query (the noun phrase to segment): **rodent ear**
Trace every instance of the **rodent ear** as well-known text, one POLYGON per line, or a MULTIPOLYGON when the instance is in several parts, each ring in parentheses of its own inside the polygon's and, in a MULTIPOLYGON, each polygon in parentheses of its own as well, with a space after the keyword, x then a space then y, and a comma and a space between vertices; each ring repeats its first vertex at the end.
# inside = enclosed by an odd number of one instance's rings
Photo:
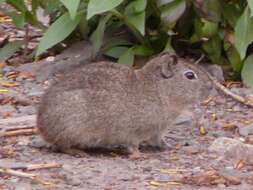
POLYGON ((161 73, 164 78, 171 78, 174 74, 172 69, 171 66, 177 64, 177 59, 176 55, 170 55, 168 56, 163 56, 160 58, 164 60, 162 60, 161 73))

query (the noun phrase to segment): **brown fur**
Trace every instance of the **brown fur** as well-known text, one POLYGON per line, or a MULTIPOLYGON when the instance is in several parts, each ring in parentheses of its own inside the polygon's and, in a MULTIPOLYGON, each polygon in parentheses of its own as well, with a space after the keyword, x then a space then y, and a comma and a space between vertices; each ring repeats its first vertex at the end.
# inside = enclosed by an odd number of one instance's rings
POLYGON ((189 106, 193 105, 208 95, 211 89, 211 85, 206 76, 194 65, 188 66, 184 60, 168 54, 163 54, 151 60, 141 70, 134 70, 126 66, 109 62, 100 62, 81 66, 70 71, 62 79, 51 86, 46 92, 41 101, 38 111, 37 126, 43 138, 61 150, 75 148, 81 149, 91 147, 110 147, 121 145, 127 147, 130 151, 138 148, 140 143, 144 142, 148 142, 152 145, 160 147, 164 147, 163 136, 165 131, 172 123, 182 110, 189 106), (189 69, 193 70, 198 77, 196 80, 190 80, 185 77, 183 73, 189 69), (168 69, 166 73, 165 68, 168 69))

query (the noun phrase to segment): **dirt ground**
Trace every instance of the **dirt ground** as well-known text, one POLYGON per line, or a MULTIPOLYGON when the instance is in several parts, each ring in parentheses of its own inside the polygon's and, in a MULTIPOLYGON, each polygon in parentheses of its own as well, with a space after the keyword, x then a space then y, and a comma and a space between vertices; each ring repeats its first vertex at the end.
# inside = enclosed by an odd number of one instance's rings
MULTIPOLYGON (((181 124, 170 126, 165 136, 166 141, 171 149, 162 151, 142 148, 143 158, 135 160, 131 159, 127 156, 115 151, 106 152, 97 150, 89 153, 86 157, 78 158, 65 154, 54 152, 48 148, 40 146, 39 138, 35 128, 35 122, 36 107, 41 96, 55 74, 80 62, 87 63, 91 55, 91 45, 87 42, 81 42, 74 45, 55 57, 50 56, 41 61, 23 64, 18 63, 25 62, 22 51, 18 52, 8 60, 9 64, 5 65, 0 61, 0 190, 43 190, 47 189, 96 190, 204 190, 253 190, 253 162, 245 159, 248 155, 253 155, 253 151, 249 148, 237 155, 236 159, 223 155, 209 150, 214 141, 226 137, 245 143, 253 145, 253 109, 238 103, 221 93, 216 94, 202 105, 206 116, 204 125, 199 128, 194 125, 193 119, 186 114, 182 114, 183 119, 181 124)), ((17 30, 13 25, 1 23, 0 31, 5 31, 0 34, 0 45, 4 45, 5 39, 24 39, 24 31, 17 30)), ((253 95, 250 91, 236 84, 231 86, 230 90, 242 95, 253 95)), ((29 43, 28 49, 32 52, 37 45, 38 40, 29 43)), ((38 31, 31 31, 31 37, 38 36, 38 31)), ((230 147, 226 143, 223 148, 230 147)))
MULTIPOLYGON (((198 128, 193 125, 193 121, 189 119, 181 125, 171 125, 166 134, 166 141, 171 150, 161 151, 142 148, 143 158, 136 160, 131 159, 127 156, 114 151, 104 152, 97 150, 89 153, 87 157, 79 158, 64 154, 55 152, 38 144, 39 136, 34 133, 36 106, 42 93, 49 82, 45 80, 39 80, 41 75, 45 76, 45 72, 31 70, 27 71, 22 68, 6 67, 1 79, 9 82, 9 86, 5 86, 6 92, 0 94, 1 99, 0 142, 0 189, 21 190, 67 189, 79 189, 128 190, 132 189, 141 190, 149 189, 198 190, 224 189, 235 190, 239 189, 246 190, 253 189, 253 166, 243 161, 244 155, 241 155, 242 159, 234 160, 223 158, 208 149, 215 139, 226 137, 240 140, 251 144, 253 139, 250 133, 245 136, 240 136, 239 129, 252 124, 253 120, 253 109, 236 102, 220 93, 215 95, 203 105, 206 117, 206 121, 203 127, 198 128), (18 129, 33 130, 27 133, 6 135, 18 129), (38 164, 53 164, 48 168, 32 168, 38 164), (16 79, 7 77, 16 72, 16 79), (17 86, 10 86, 18 82, 17 86)), ((232 85, 232 90, 240 94, 249 93, 247 89, 232 85)), ((30 64, 27 68, 32 68, 30 64)))

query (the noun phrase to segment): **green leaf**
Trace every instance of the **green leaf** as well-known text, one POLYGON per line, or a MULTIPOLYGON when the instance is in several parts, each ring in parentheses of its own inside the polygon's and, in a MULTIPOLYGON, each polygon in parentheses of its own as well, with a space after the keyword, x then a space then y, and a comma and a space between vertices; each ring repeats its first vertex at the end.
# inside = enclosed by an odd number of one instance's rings
POLYGON ((146 56, 151 56, 154 52, 152 49, 146 46, 142 45, 137 45, 133 47, 133 50, 135 55, 146 56))
POLYGON ((80 0, 60 0, 63 4, 68 10, 70 14, 71 19, 74 20, 77 13, 78 7, 80 3, 80 0))
POLYGON ((252 75, 253 71, 253 54, 249 55, 251 56, 248 56, 244 62, 244 67, 243 65, 242 74, 241 72, 243 83, 247 86, 249 86, 252 90, 253 88, 253 73, 252 75))
POLYGON ((186 7, 186 3, 185 0, 175 0, 170 3, 164 5, 160 7, 161 15, 161 19, 164 25, 167 26, 173 25, 182 15, 185 11, 186 7))
POLYGON ((88 4, 87 15, 87 19, 89 19, 93 16, 97 14, 105 12, 110 10, 116 7, 121 4, 124 0, 90 0, 88 4))
POLYGON ((50 14, 57 10, 61 5, 62 7, 62 2, 61 4, 59 0, 55 0, 51 1, 52 0, 48 1, 45 7, 45 12, 46 14, 50 14))
POLYGON ((159 7, 166 4, 173 2, 175 0, 157 0, 155 1, 158 7, 159 7))
POLYGON ((4 61, 10 57, 22 46, 24 42, 22 41, 13 41, 15 42, 10 42, 2 48, 0 50, 0 62, 3 61, 4 61))
POLYGON ((223 6, 223 15, 225 19, 225 21, 226 19, 228 23, 234 28, 234 25, 235 27, 237 21, 241 14, 241 10, 236 6, 234 5, 236 4, 229 4, 225 3, 223 6))
POLYGON ((10 14, 13 21, 13 22, 18 29, 24 28, 23 27, 25 23, 25 16, 21 13, 15 12, 11 12, 10 14))
POLYGON ((232 47, 228 48, 226 52, 227 54, 228 59, 231 64, 232 67, 235 72, 240 73, 242 68, 243 64, 240 58, 240 56, 236 49, 234 48, 236 47, 230 46, 232 47))
POLYGON ((108 41, 103 48, 103 49, 107 51, 108 50, 114 47, 119 46, 131 46, 133 43, 123 38, 117 37, 115 37, 108 40, 108 41))
POLYGON ((251 13, 250 14, 251 18, 253 15, 253 1, 251 0, 247 0, 250 10, 251 13))
POLYGON ((213 36, 217 34, 218 30, 218 23, 214 23, 206 20, 203 20, 204 24, 202 30, 202 37, 206 37, 208 38, 213 36))
POLYGON ((5 2, 7 0, 0 0, 0 4, 5 2))
POLYGON ((100 48, 101 48, 103 41, 104 33, 106 26, 107 21, 111 18, 112 15, 110 14, 106 15, 105 17, 101 17, 98 25, 96 29, 92 34, 90 38, 91 41, 93 46, 93 55, 96 55, 100 48))
POLYGON ((201 0, 199 1, 193 1, 193 2, 195 6, 195 11, 199 14, 201 18, 205 18, 207 20, 214 22, 218 22, 222 19, 221 18, 222 9, 220 0, 201 0))
POLYGON ((127 65, 132 66, 134 62, 134 53, 132 48, 130 48, 122 54, 119 58, 118 63, 122 64, 126 64, 127 65))
POLYGON ((36 14, 36 10, 38 9, 39 5, 39 0, 32 0, 32 10, 33 14, 36 14))
POLYGON ((16 9, 19 11, 23 12, 23 13, 27 11, 28 11, 28 10, 23 0, 6 0, 7 3, 11 5, 16 9))
POLYGON ((36 51, 36 56, 40 55, 44 51, 65 39, 76 27, 78 24, 83 14, 80 14, 76 16, 75 20, 72 20, 68 12, 66 12, 66 13, 56 20, 48 29, 42 38, 38 46, 37 53, 36 51))
POLYGON ((237 22, 235 29, 235 46, 240 55, 240 56, 242 60, 245 58, 246 52, 248 46, 253 40, 253 18, 250 17, 250 14, 249 7, 246 7, 243 14, 240 17, 237 22))
POLYGON ((208 42, 203 43, 203 49, 207 52, 209 57, 213 63, 218 64, 220 63, 221 59, 220 60, 221 56, 221 40, 219 36, 217 35, 213 37, 207 41, 208 42))
POLYGON ((145 34, 145 11, 144 11, 140 13, 127 16, 127 21, 131 24, 143 35, 145 34))
POLYGON ((116 46, 114 47, 113 47, 106 51, 104 54, 111 57, 116 58, 118 59, 121 55, 129 49, 128 47, 124 46, 116 46))
POLYGON ((131 4, 130 2, 126 8, 125 13, 129 15, 130 14, 140 13, 144 11, 146 9, 147 1, 148 0, 135 0, 131 2, 131 4))

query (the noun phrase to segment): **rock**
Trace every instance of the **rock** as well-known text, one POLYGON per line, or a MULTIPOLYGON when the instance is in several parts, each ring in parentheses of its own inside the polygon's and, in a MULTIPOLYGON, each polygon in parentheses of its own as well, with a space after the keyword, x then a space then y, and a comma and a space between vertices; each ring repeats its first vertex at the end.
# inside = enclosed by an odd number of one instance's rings
POLYGON ((36 113, 36 110, 34 106, 18 106, 17 109, 18 107, 18 111, 19 115, 32 115, 36 113))
POLYGON ((243 127, 239 127, 239 134, 242 136, 247 137, 248 135, 252 135, 253 133, 253 123, 252 123, 248 125, 243 127))
POLYGON ((27 144, 31 147, 36 148, 49 148, 51 147, 50 144, 49 144, 43 139, 39 136, 35 136, 37 137, 32 138, 29 140, 29 144, 27 144))
POLYGON ((239 95, 246 97, 253 96, 252 90, 248 88, 238 88, 234 87, 230 89, 231 91, 239 95))
POLYGON ((219 81, 224 81, 224 77, 222 68, 220 67, 222 66, 217 65, 205 64, 203 65, 207 71, 219 81))
POLYGON ((15 71, 17 69, 13 66, 9 66, 8 65, 4 66, 1 70, 0 73, 4 74, 12 71, 15 71))
POLYGON ((253 164, 253 159, 252 161, 253 153, 253 145, 247 144, 244 143, 239 140, 234 139, 225 137, 221 137, 221 138, 216 139, 209 148, 210 151, 213 151, 217 153, 225 159, 227 160, 231 160, 235 161, 242 160, 249 164, 253 164))
POLYGON ((175 119, 174 124, 177 125, 182 125, 193 126, 195 122, 194 119, 194 113, 187 110, 184 111, 175 119))

